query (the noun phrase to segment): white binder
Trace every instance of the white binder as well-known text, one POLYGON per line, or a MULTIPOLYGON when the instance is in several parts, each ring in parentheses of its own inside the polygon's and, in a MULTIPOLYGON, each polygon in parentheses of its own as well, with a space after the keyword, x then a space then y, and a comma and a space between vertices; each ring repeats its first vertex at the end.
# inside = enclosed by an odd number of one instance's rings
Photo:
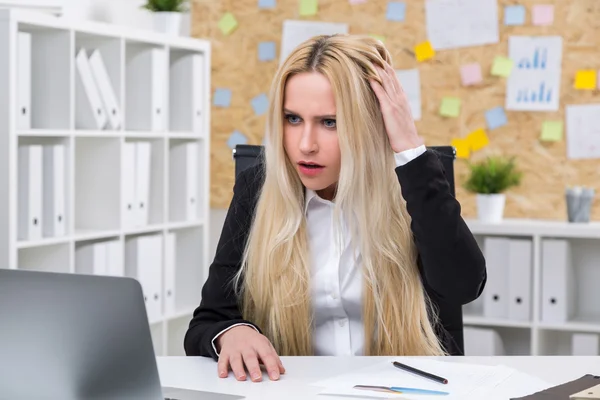
POLYGON ((531 300, 532 286, 532 244, 531 240, 523 239, 511 239, 510 244, 508 270, 509 268, 509 283, 508 287, 509 295, 509 320, 528 321, 531 319, 531 312, 532 304, 531 300))
POLYGON ((204 68, 203 55, 199 54, 192 54, 180 58, 176 60, 171 64, 170 73, 170 124, 171 130, 180 131, 186 131, 191 130, 196 133, 202 132, 203 126, 203 115, 204 109, 202 101, 202 93, 204 93, 204 68))
POLYGON ((136 226, 148 226, 149 218, 150 177, 151 157, 151 144, 148 142, 136 142, 136 153, 135 157, 136 161, 135 191, 136 207, 135 215, 136 221, 136 226))
POLYGON ((118 100, 109 76, 101 54, 98 50, 94 50, 90 56, 89 62, 102 102, 107 113, 107 117, 112 129, 116 130, 120 128, 122 119, 118 100))
POLYGON ((17 49, 18 53, 17 60, 17 114, 16 121, 17 129, 22 130, 27 130, 31 128, 31 72, 32 68, 31 61, 31 34, 26 32, 18 32, 18 42, 17 49))
POLYGON ((175 233, 171 232, 166 235, 165 246, 165 260, 164 283, 164 291, 163 296, 165 305, 164 310, 166 315, 173 315, 176 311, 176 294, 175 290, 176 270, 176 237, 175 233))
POLYGON ((133 142, 125 142, 123 148, 122 167, 122 190, 123 194, 122 199, 122 210, 123 224, 124 228, 131 228, 136 225, 137 207, 135 195, 135 191, 136 185, 135 181, 136 169, 136 144, 133 142))
POLYGON ((571 264, 571 254, 570 245, 567 240, 557 239, 544 239, 542 245, 542 321, 557 323, 566 322, 573 316, 575 303, 574 300, 575 291, 573 270, 571 264))
POLYGON ((162 293, 161 265, 162 261, 162 237, 153 235, 151 236, 142 236, 132 239, 127 243, 126 250, 126 262, 125 267, 126 275, 137 279, 140 283, 143 293, 149 321, 154 322, 161 318, 162 311, 161 307, 162 293))
POLYGON ((198 217, 198 145, 195 141, 174 146, 171 150, 170 189, 172 201, 170 210, 173 220, 178 221, 195 221, 198 217))
POLYGON ((591 333, 574 333, 572 336, 572 356, 596 356, 600 355, 600 335, 591 333))
POLYGON ((125 275, 124 264, 124 258, 122 242, 118 240, 114 240, 106 242, 106 250, 107 254, 106 259, 107 264, 106 267, 107 275, 121 277, 125 275))
POLYGON ((509 258, 510 248, 510 239, 504 238, 486 237, 484 244, 484 250, 487 268, 488 277, 485 289, 482 294, 484 298, 484 316, 490 318, 508 318, 508 279, 510 256, 509 258))
POLYGON ((165 131, 165 116, 165 85, 168 78, 166 52, 161 49, 151 49, 135 55, 128 59, 126 92, 127 129, 134 130, 165 131))
POLYGON ((42 194, 43 189, 42 178, 43 174, 42 169, 42 155, 43 151, 41 145, 19 146, 18 169, 18 238, 21 240, 34 240, 42 238, 42 226, 43 222, 42 205, 42 194))
POLYGON ((48 237, 53 237, 64 236, 66 233, 66 219, 65 212, 66 208, 65 199, 66 195, 65 178, 65 145, 48 145, 43 148, 43 231, 43 236, 48 237))
POLYGON ((492 329, 471 327, 464 327, 464 336, 465 356, 500 356, 505 355, 505 351, 503 341, 498 332, 492 329))
POLYGON ((95 243, 84 245, 76 249, 76 272, 82 274, 105 275, 107 274, 107 246, 103 241, 95 243))
POLYGON ((86 50, 82 48, 77 54, 76 59, 76 68, 78 72, 76 82, 76 127, 79 129, 95 129, 100 130, 104 129, 108 121, 107 115, 102 102, 99 91, 93 76, 86 50))

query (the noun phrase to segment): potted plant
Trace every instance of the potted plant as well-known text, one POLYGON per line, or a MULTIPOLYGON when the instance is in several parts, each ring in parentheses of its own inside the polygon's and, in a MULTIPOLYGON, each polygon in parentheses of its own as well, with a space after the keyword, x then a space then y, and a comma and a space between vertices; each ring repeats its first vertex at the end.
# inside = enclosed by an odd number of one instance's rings
POLYGON ((178 36, 180 32, 181 26, 182 13, 187 11, 187 7, 188 0, 147 0, 145 5, 141 7, 154 13, 154 27, 156 31, 174 36, 178 36))
POLYGON ((494 223, 501 222, 503 217, 505 205, 505 191, 510 188, 520 184, 522 176, 521 172, 517 171, 515 163, 513 158, 508 159, 501 157, 488 157, 482 161, 475 163, 469 163, 470 174, 465 184, 465 189, 477 195, 477 203, 478 217, 481 221, 494 223))

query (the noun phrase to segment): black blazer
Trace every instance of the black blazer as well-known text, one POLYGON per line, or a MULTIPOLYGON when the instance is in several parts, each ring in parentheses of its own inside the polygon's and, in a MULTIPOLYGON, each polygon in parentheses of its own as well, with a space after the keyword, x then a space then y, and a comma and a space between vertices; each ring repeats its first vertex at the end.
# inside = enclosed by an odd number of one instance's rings
MULTIPOLYGON (((460 308, 478 297, 484 288, 487 276, 484 257, 476 241, 461 216, 461 207, 457 200, 452 196, 439 159, 432 151, 428 150, 408 164, 395 168, 412 221, 411 226, 419 254, 418 264, 424 287, 434 305, 440 320, 436 333, 450 354, 460 354, 460 350, 448 332, 463 329, 460 308)), ((233 198, 229 208, 208 278, 202 290, 202 301, 195 311, 184 340, 186 355, 218 358, 212 346, 212 339, 221 331, 234 324, 242 322, 256 325, 242 318, 238 299, 233 291, 232 278, 240 268, 242 255, 248 236, 256 204, 264 179, 263 165, 256 165, 242 172, 236 179, 233 198)))

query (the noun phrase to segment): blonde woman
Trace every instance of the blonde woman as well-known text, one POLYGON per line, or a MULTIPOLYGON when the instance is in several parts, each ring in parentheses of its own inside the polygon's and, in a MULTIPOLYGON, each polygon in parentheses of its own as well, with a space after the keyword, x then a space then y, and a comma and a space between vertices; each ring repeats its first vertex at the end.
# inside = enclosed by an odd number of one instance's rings
POLYGON ((486 279, 485 260, 460 214, 460 205, 452 195, 437 155, 425 147, 412 119, 407 101, 391 65, 391 57, 380 41, 367 37, 337 35, 317 37, 298 46, 280 67, 272 83, 265 161, 241 173, 236 180, 234 194, 200 303, 189 326, 184 345, 187 355, 211 356, 218 361, 218 376, 227 377, 231 368, 237 380, 261 381, 260 363, 264 364, 270 378, 276 381, 285 370, 278 355, 430 355, 457 354, 456 346, 444 325, 452 329, 456 322, 439 321, 445 309, 456 309, 480 296, 486 279))

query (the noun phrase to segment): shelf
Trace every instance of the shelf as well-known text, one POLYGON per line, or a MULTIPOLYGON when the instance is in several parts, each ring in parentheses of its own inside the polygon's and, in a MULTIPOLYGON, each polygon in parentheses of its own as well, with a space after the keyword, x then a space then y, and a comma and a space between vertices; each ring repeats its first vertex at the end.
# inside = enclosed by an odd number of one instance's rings
POLYGON ((139 227, 131 228, 125 230, 124 234, 127 236, 146 234, 155 233, 161 232, 164 228, 164 224, 156 224, 147 226, 143 227, 139 227))
POLYGON ((122 131, 114 130, 77 130, 73 132, 75 137, 88 138, 108 138, 115 137, 117 138, 122 136, 122 131))
POLYGON ((78 229, 75 231, 74 240, 77 241, 82 241, 99 240, 117 237, 121 235, 120 231, 116 230, 92 230, 78 229))
POLYGON ((533 323, 525 321, 514 321, 502 319, 493 319, 480 316, 464 315, 463 318, 464 325, 475 326, 503 327, 512 328, 519 328, 528 329, 533 327, 533 323))
POLYGON ((595 222, 589 223, 571 223, 559 221, 552 221, 521 219, 506 219, 499 223, 483 223, 474 219, 467 219, 466 222, 472 233, 480 235, 528 236, 554 237, 567 238, 581 238, 600 239, 600 223, 595 222))
POLYGON ((203 139, 203 137, 200 133, 190 132, 172 132, 168 134, 170 139, 191 140, 199 140, 203 139))
POLYGON ((70 237, 65 236, 65 237, 44 238, 40 240, 30 241, 17 241, 17 248, 20 249, 32 248, 39 247, 48 246, 67 243, 70 241, 70 237))
POLYGON ((151 139, 162 138, 165 136, 163 132, 141 131, 135 131, 129 130, 123 132, 123 135, 127 138, 151 139))
POLYGON ((17 131, 17 136, 24 137, 42 137, 59 138, 68 137, 71 135, 71 131, 67 130, 56 130, 34 129, 28 130, 21 130, 17 131))
POLYGON ((56 272, 67 273, 72 272, 70 266, 70 247, 68 243, 62 243, 58 244, 33 248, 23 248, 18 250, 18 269, 51 272, 56 272))
POLYGON ((199 221, 187 221, 172 223, 167 224, 167 229, 171 230, 175 230, 192 228, 199 227, 203 226, 204 222, 201 220, 197 220, 199 221))
POLYGON ((600 333, 600 320, 594 322, 575 321, 571 321, 564 323, 547 323, 541 322, 537 325, 540 329, 549 330, 571 332, 579 332, 600 333))

